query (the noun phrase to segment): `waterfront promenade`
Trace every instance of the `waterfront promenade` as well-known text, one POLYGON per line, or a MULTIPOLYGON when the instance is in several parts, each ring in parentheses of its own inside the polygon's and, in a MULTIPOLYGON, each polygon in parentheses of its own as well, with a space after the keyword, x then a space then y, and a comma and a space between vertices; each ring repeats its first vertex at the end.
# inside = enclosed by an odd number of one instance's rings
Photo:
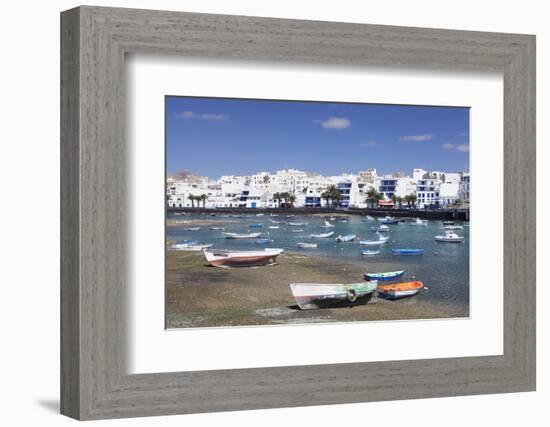
POLYGON ((232 214, 237 215, 241 214, 252 215, 262 214, 267 215, 275 214, 283 216, 286 215, 304 215, 321 214, 344 215, 354 215, 379 217, 388 215, 396 217, 400 219, 415 218, 438 220, 448 220, 469 221, 470 217, 469 209, 465 208, 455 209, 423 209, 365 208, 331 208, 327 207, 313 208, 240 208, 236 207, 230 208, 204 208, 200 207, 188 208, 190 207, 182 208, 167 207, 167 213, 171 214, 184 213, 213 215, 222 214, 232 214))

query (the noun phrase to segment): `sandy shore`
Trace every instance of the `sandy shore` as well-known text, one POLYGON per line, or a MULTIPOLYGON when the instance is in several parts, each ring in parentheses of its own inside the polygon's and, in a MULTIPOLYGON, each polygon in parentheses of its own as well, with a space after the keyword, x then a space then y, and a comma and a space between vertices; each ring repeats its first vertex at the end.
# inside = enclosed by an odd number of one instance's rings
POLYGON ((167 251, 167 284, 166 295, 168 328, 252 325, 379 320, 430 319, 468 316, 468 308, 423 301, 417 297, 393 301, 389 301, 378 298, 365 305, 343 308, 334 308, 303 311, 297 308, 289 287, 292 282, 345 283, 362 281, 363 270, 360 266, 326 258, 318 258, 298 254, 286 253, 278 257, 279 265, 256 268, 226 269, 207 266, 203 254, 197 253, 167 251))

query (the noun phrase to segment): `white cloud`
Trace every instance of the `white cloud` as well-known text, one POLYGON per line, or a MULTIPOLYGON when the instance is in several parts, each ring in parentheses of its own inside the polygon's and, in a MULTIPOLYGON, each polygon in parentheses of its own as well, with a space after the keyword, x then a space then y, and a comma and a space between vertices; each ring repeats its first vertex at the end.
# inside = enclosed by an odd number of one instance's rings
POLYGON ((415 135, 409 135, 403 136, 399 139, 405 141, 412 141, 416 142, 427 141, 434 139, 434 135, 430 134, 417 134, 415 135))
POLYGON ((449 150, 455 150, 461 152, 469 152, 469 144, 457 144, 447 143, 442 145, 442 148, 449 150))
POLYGON ((341 118, 337 117, 331 117, 325 120, 316 120, 313 122, 318 123, 324 128, 327 129, 335 129, 339 130, 341 129, 345 129, 351 126, 351 122, 348 118, 342 117, 341 118))
POLYGON ((368 141, 360 143, 357 146, 361 148, 368 148, 373 147, 378 145, 378 141, 374 140, 368 140, 368 141))
POLYGON ((177 114, 178 117, 185 119, 191 119, 212 120, 216 120, 218 121, 223 120, 227 120, 228 116, 224 114, 208 113, 196 113, 192 111, 184 111, 182 112, 177 114))

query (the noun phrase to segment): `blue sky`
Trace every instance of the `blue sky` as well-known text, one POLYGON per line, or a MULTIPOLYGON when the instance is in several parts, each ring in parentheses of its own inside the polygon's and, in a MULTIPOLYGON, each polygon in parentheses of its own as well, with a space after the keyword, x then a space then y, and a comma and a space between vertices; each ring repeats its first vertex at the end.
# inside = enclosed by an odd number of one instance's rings
POLYGON ((242 175, 264 171, 273 172, 280 169, 293 168, 328 175, 335 175, 345 172, 353 173, 373 167, 380 173, 404 172, 410 174, 414 167, 452 172, 469 171, 469 109, 462 107, 441 107, 259 100, 179 97, 166 97, 166 112, 167 174, 185 170, 214 178, 227 174, 242 175))

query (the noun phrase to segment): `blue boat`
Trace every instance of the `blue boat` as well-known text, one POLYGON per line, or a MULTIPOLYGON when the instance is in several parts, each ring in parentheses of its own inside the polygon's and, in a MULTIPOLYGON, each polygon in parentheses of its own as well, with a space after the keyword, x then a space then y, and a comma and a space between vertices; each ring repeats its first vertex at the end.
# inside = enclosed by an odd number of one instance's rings
POLYGON ((406 248, 402 249, 393 249, 392 251, 394 255, 423 255, 424 253, 424 249, 413 249, 406 248))
POLYGON ((262 239, 258 239, 254 242, 257 244, 268 244, 273 242, 273 240, 272 239, 264 238, 260 238, 262 239))
POLYGON ((400 271, 385 272, 371 273, 365 273, 364 276, 366 280, 370 280, 385 281, 393 280, 401 276, 406 272, 403 270, 400 271))
POLYGON ((250 224, 249 227, 252 228, 260 228, 264 225, 260 223, 256 224, 250 224))

